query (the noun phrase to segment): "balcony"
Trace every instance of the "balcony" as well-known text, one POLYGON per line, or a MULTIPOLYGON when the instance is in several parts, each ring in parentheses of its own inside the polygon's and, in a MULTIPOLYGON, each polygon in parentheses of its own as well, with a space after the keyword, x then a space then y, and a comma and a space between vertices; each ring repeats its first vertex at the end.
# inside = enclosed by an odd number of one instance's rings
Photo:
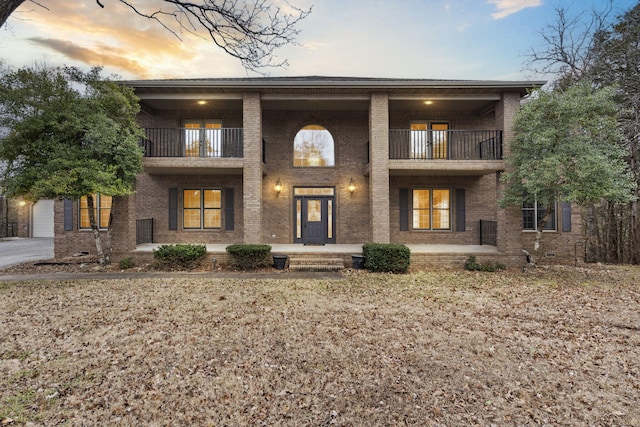
POLYGON ((145 128, 145 138, 141 142, 145 157, 198 157, 221 158, 243 158, 243 135, 242 128, 145 128))
POLYGON ((412 174, 431 175, 481 175, 493 173, 504 169, 502 142, 502 130, 400 130, 393 129, 389 131, 389 166, 391 175, 408 175, 412 174))
POLYGON ((189 174, 241 174, 243 165, 243 130, 239 128, 146 128, 144 137, 140 143, 144 150, 144 157, 143 164, 146 172, 152 174, 184 173, 189 174))

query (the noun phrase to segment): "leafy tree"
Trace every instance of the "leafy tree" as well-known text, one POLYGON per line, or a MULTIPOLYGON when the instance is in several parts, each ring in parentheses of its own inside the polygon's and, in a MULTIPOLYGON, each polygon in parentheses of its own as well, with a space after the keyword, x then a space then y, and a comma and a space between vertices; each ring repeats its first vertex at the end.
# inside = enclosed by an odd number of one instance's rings
MULTIPOLYGON (((575 84, 564 91, 536 91, 515 117, 514 126, 515 135, 510 145, 510 152, 506 155, 507 171, 502 177, 506 189, 501 199, 502 206, 536 202, 544 206, 552 206, 559 200, 572 201, 584 207, 601 199, 627 201, 631 198, 634 182, 625 162, 625 152, 618 143, 621 137, 618 122, 618 108, 614 98, 616 89, 609 87, 594 90, 589 84, 575 84)), ((550 209, 546 209, 547 215, 538 223, 534 249, 538 250, 542 233, 547 221, 550 209)))
POLYGON ((131 89, 101 78, 99 67, 86 72, 70 67, 42 67, 6 70, 0 78, 0 125, 9 131, 0 139, 0 160, 6 162, 1 184, 9 197, 21 197, 35 202, 41 198, 67 198, 75 200, 87 195, 89 218, 100 263, 110 263, 110 220, 106 242, 102 241, 94 211, 93 193, 111 196, 130 195, 138 173, 142 172, 142 151, 138 144, 143 132, 135 120, 139 109, 138 100, 131 89))
MULTIPOLYGON (((176 0, 159 0, 150 4, 133 0, 118 0, 134 13, 160 25, 179 39, 181 31, 196 34, 204 30, 216 46, 222 49, 228 54, 240 60, 245 69, 256 71, 265 67, 279 67, 287 65, 287 61, 273 62, 273 54, 276 49, 295 42, 295 38, 299 32, 295 25, 311 13, 311 9, 303 10, 286 3, 288 13, 279 7, 272 6, 270 0, 203 0, 195 2, 176 0)), ((0 4, 0 27, 4 24, 11 14, 22 4, 28 1, 41 7, 46 7, 35 0, 2 0, 0 4)), ((97 6, 105 7, 100 0, 96 0, 97 6)))
POLYGON ((529 65, 535 71, 545 71, 555 75, 554 87, 565 88, 578 82, 586 82, 596 87, 613 85, 617 88, 616 101, 620 113, 618 117, 621 128, 621 137, 617 143, 626 151, 625 159, 636 184, 630 201, 619 202, 603 200, 588 208, 587 234, 592 244, 589 255, 596 261, 640 263, 640 90, 640 13, 640 4, 636 4, 615 20, 611 19, 614 2, 610 1, 606 9, 592 12, 589 18, 585 13, 572 17, 565 9, 557 9, 557 21, 541 32, 543 43, 541 49, 532 51, 529 65))

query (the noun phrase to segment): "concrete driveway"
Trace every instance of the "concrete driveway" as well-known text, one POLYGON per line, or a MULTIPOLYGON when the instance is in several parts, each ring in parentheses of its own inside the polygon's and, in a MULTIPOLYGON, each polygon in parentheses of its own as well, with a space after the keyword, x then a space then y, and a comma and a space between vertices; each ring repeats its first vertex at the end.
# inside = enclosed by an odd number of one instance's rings
POLYGON ((31 261, 54 259, 54 245, 53 238, 5 238, 0 240, 0 270, 10 266, 31 261))

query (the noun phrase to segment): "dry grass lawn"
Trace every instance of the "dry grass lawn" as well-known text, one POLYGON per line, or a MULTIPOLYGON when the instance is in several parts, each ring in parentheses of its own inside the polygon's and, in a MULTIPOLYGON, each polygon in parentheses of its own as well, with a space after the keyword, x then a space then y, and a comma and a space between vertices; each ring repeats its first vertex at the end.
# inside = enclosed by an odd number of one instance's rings
POLYGON ((397 276, 348 271, 342 280, 279 280, 175 279, 0 283, 0 421, 1 425, 244 426, 356 426, 417 425, 421 426, 518 425, 640 426, 640 268, 626 267, 585 269, 551 268, 532 272, 474 273, 459 271, 424 272, 397 276))

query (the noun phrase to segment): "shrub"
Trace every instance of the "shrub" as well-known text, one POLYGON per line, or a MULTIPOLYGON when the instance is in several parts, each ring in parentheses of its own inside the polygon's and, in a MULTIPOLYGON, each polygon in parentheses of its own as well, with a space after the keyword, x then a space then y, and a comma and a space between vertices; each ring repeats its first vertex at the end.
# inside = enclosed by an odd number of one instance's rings
POLYGON ((201 261, 206 254, 206 245, 178 244, 176 245, 161 245, 158 249, 154 250, 154 259, 160 268, 177 269, 190 269, 196 267, 201 261))
POLYGON ((410 252, 409 248, 401 244, 382 244, 368 243, 363 245, 363 254, 365 258, 365 268, 371 271, 376 272, 407 273, 410 262, 410 252))
POLYGON ((243 270, 253 269, 269 265, 269 261, 271 246, 267 245, 235 244, 226 247, 226 251, 230 256, 230 262, 233 267, 243 270))
POLYGON ((119 261, 119 268, 122 270, 124 270, 132 268, 134 266, 134 262, 132 258, 128 257, 129 258, 124 258, 119 261))
POLYGON ((491 272, 502 271, 506 269, 506 267, 504 264, 496 262, 478 263, 474 255, 469 256, 464 265, 464 269, 471 271, 480 271, 491 272))

